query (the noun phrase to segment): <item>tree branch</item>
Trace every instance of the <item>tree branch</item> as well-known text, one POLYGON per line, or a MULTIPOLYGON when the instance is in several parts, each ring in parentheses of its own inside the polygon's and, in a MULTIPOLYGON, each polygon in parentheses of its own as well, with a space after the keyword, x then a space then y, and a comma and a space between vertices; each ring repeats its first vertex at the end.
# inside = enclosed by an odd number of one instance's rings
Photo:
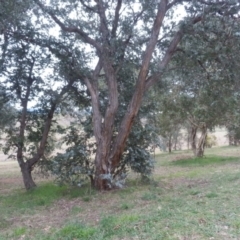
POLYGON ((74 26, 72 27, 68 27, 55 15, 54 15, 52 11, 47 9, 39 0, 34 0, 35 3, 41 8, 43 12, 48 14, 53 20, 56 24, 60 26, 60 27, 63 31, 71 33, 75 33, 79 35, 85 43, 87 43, 91 45, 97 49, 99 52, 101 49, 101 45, 96 41, 88 36, 84 31, 79 28, 74 26))
POLYGON ((119 15, 120 17, 119 13, 122 5, 122 0, 118 0, 117 5, 115 11, 115 17, 113 21, 113 25, 111 34, 112 38, 115 38, 116 36, 116 32, 118 27, 119 19, 119 15))
POLYGON ((190 123, 191 124, 197 128, 199 127, 199 125, 195 123, 194 123, 192 119, 188 117, 189 118, 187 118, 190 123))
POLYGON ((99 103, 98 88, 98 79, 102 66, 101 61, 99 60, 93 72, 92 81, 90 81, 90 79, 85 76, 84 76, 79 72, 78 71, 76 72, 79 76, 79 77, 83 79, 91 96, 91 100, 93 112, 93 123, 94 135, 96 139, 97 145, 98 145, 101 139, 101 129, 102 119, 103 117, 100 111, 99 103))
POLYGON ((43 128, 42 136, 39 147, 37 150, 37 152, 32 158, 28 160, 28 165, 31 167, 38 162, 43 155, 46 146, 49 133, 51 127, 52 121, 54 114, 56 108, 58 104, 61 100, 65 93, 67 93, 71 87, 74 82, 74 80, 71 80, 61 91, 54 101, 52 101, 51 106, 48 112, 47 117, 45 121, 44 130, 43 128))
POLYGON ((140 107, 141 102, 144 92, 145 85, 145 81, 153 51, 154 51, 162 24, 164 18, 167 10, 167 4, 168 0, 162 0, 158 6, 158 11, 152 28, 152 32, 149 41, 147 45, 138 77, 138 78, 133 96, 129 104, 125 115, 121 123, 118 131, 119 133, 114 142, 113 149, 110 158, 110 169, 112 173, 118 165, 120 160, 121 155, 124 150, 125 144, 134 121, 140 107))
MULTIPOLYGON (((148 78, 145 83, 145 90, 147 90, 157 81, 158 81, 162 74, 164 69, 167 65, 171 59, 172 55, 175 53, 177 46, 181 40, 184 34, 184 30, 183 29, 179 29, 181 30, 177 31, 170 44, 160 64, 159 65, 159 72, 148 78)), ((197 23, 202 20, 202 16, 198 16, 193 19, 192 20, 191 22, 193 25, 197 23)))
POLYGON ((104 4, 102 0, 98 0, 97 2, 98 6, 98 11, 100 19, 100 26, 101 32, 103 35, 103 37, 105 44, 110 45, 109 40, 109 31, 107 23, 107 19, 106 17, 104 4))
POLYGON ((99 12, 97 12, 95 7, 91 7, 84 3, 84 0, 80 0, 81 3, 87 10, 97 13, 99 12))
MULTIPOLYGON (((128 46, 130 41, 133 36, 132 35, 132 31, 125 40, 124 42, 123 40, 122 46, 123 50, 122 53, 119 58, 120 62, 115 72, 116 72, 116 74, 118 73, 121 68, 123 63, 126 50, 127 46, 128 46)), ((144 11, 142 9, 142 11, 138 13, 135 17, 132 25, 132 29, 133 29, 141 15, 142 15, 144 11)), ((146 41, 146 43, 148 39, 149 41, 149 37, 146 41)))
MULTIPOLYGON (((184 1, 182 0, 174 0, 167 5, 167 9, 169 9, 173 7, 175 5, 184 1)), ((186 1, 186 0, 184 2, 188 2, 192 0, 188 0, 186 1)))

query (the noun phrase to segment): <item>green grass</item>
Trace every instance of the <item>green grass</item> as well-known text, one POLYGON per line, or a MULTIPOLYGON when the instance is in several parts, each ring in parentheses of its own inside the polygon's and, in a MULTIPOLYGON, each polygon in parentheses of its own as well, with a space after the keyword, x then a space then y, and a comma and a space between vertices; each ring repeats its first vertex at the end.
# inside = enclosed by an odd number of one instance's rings
POLYGON ((47 207, 54 203, 57 200, 63 198, 72 199, 81 197, 85 201, 90 201, 94 193, 94 191, 89 192, 88 188, 73 188, 65 186, 60 186, 56 185, 51 182, 47 183, 43 183, 36 188, 30 191, 21 190, 15 191, 12 194, 0 196, 0 215, 5 217, 0 218, 0 230, 6 228, 11 225, 11 221, 7 220, 10 216, 14 214, 16 216, 24 214, 31 214, 36 213, 42 209, 47 207))
POLYGON ((62 228, 56 235, 57 238, 60 239, 70 239, 68 240, 77 239, 92 239, 92 238, 96 233, 96 229, 92 227, 86 227, 80 224, 76 224, 76 223, 74 224, 68 225, 62 228))
POLYGON ((15 229, 14 228, 13 235, 13 236, 17 238, 17 237, 21 237, 23 235, 27 232, 27 229, 24 227, 19 227, 15 229))
POLYGON ((55 185, 51 183, 48 183, 41 185, 35 189, 32 190, 27 192, 22 190, 23 191, 17 191, 9 195, 6 195, 0 196, 0 211, 3 215, 3 213, 8 213, 17 212, 22 214, 30 212, 34 209, 40 206, 47 206, 57 199, 58 199, 63 196, 63 192, 65 191, 66 187, 60 187, 55 185))
POLYGON ((0 196, 0 239, 27 239, 40 239, 44 240, 67 239, 113 240, 128 239, 170 240, 189 239, 216 239, 220 240, 233 239, 238 239, 240 235, 240 160, 236 155, 238 148, 217 148, 208 150, 205 157, 201 159, 183 158, 190 153, 182 152, 166 155, 158 155, 155 173, 153 177, 155 181, 147 185, 135 179, 129 179, 127 188, 103 193, 97 193, 87 186, 81 189, 75 188, 60 187, 50 183, 41 184, 38 188, 30 192, 20 191, 14 191, 10 194, 0 196), (39 224, 34 217, 42 214, 48 220, 39 224), (48 210, 54 206, 56 217, 51 216, 48 210), (27 224, 27 219, 33 216, 30 228, 27 224), (62 205, 57 205, 59 199, 65 199, 62 205), (235 152, 231 157, 230 152, 235 152))
POLYGON ((211 155, 207 155, 209 156, 205 156, 202 158, 197 158, 183 159, 171 162, 171 164, 180 166, 185 167, 183 166, 190 167, 196 167, 200 166, 203 167, 208 165, 219 164, 227 164, 225 163, 240 161, 238 157, 222 157, 211 155))

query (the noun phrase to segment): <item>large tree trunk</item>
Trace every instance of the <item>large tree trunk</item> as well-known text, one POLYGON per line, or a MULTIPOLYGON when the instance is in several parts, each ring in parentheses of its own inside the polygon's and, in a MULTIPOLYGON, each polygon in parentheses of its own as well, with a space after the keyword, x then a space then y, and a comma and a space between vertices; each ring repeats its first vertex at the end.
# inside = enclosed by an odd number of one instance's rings
POLYGON ((99 190, 107 190, 111 188, 111 183, 109 177, 111 176, 110 173, 108 158, 108 154, 107 153, 110 149, 110 147, 106 145, 106 139, 102 139, 98 146, 95 158, 95 172, 94 187, 99 190))
POLYGON ((207 129, 205 124, 203 124, 203 126, 201 128, 201 137, 199 138, 198 145, 196 153, 197 158, 198 157, 203 157, 204 154, 205 144, 207 136, 207 129))
POLYGON ((36 185, 32 177, 32 167, 29 166, 28 162, 26 162, 24 163, 20 166, 22 174, 24 185, 26 189, 27 190, 28 190, 32 189, 36 187, 36 185))

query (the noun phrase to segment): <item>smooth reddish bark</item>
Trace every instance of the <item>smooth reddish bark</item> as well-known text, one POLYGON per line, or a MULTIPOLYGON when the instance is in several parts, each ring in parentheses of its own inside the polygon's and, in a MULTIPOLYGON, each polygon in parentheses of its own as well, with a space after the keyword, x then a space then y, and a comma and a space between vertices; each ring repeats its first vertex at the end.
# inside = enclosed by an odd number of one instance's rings
MULTIPOLYGON (((76 26, 69 26, 63 22, 56 16, 38 0, 34 0, 43 11, 49 15, 56 24, 60 26, 63 31, 76 34, 80 37, 83 42, 87 43, 96 49, 99 58, 99 62, 93 72, 92 76, 80 76, 84 81, 91 95, 92 108, 93 112, 93 127, 97 148, 95 159, 95 173, 94 186, 100 190, 105 190, 109 188, 108 182, 104 177, 113 174, 116 169, 119 165, 129 134, 139 110, 144 95, 149 88, 161 79, 162 74, 172 57, 176 49, 184 34, 182 29, 176 32, 159 65, 159 71, 153 75, 148 76, 150 62, 158 40, 162 23, 167 11, 181 0, 175 0, 170 2, 167 0, 161 0, 157 6, 157 12, 147 44, 143 56, 135 88, 131 100, 128 105, 125 115, 122 120, 119 128, 117 136, 113 137, 113 131, 114 123, 118 107, 118 92, 117 73, 121 67, 121 63, 115 67, 112 60, 115 51, 114 46, 110 43, 116 40, 122 0, 117 0, 116 5, 114 18, 112 22, 112 28, 109 30, 109 21, 106 16, 106 4, 101 0, 96 1, 94 8, 89 6, 82 1, 80 1, 84 7, 96 14, 98 14, 98 18, 100 22, 99 27, 98 40, 89 37, 88 34, 76 26), (101 70, 104 72, 108 90, 108 106, 103 116, 100 111, 98 81, 101 70)), ((132 35, 131 32, 122 43, 124 50, 120 59, 124 60, 124 54, 127 46, 130 42, 132 35)), ((194 24, 202 20, 201 15, 193 18, 191 23, 194 24)), ((142 12, 140 12, 133 21, 135 26, 142 12)))

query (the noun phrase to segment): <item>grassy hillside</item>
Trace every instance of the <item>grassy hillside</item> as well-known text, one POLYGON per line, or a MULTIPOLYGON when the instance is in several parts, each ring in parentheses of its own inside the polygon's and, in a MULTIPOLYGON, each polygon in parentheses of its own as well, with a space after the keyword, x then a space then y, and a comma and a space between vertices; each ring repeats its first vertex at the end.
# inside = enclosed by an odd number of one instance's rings
POLYGON ((144 186, 136 175, 132 175, 125 188, 104 193, 97 193, 88 186, 80 189, 55 186, 50 180, 37 179, 39 186, 35 191, 27 192, 23 189, 19 170, 15 162, 1 162, 0 167, 0 239, 100 239, 104 240, 111 239, 145 239, 155 240, 164 239, 186 239, 215 239, 219 240, 234 239, 240 239, 240 148, 234 147, 221 147, 207 150, 206 155, 203 159, 191 159, 191 153, 184 151, 171 154, 161 154, 156 156, 156 167, 153 178, 152 183, 144 186))

